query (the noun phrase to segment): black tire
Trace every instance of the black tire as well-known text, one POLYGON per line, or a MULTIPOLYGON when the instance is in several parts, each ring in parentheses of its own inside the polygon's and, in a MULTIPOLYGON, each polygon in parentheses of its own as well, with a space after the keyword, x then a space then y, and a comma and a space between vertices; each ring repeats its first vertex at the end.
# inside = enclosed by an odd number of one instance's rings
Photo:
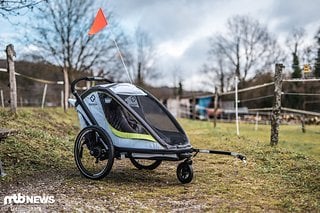
POLYGON ((189 183, 192 181, 193 177, 193 169, 191 164, 187 162, 183 162, 179 164, 177 168, 177 177, 180 182, 184 184, 189 183))
POLYGON ((74 149, 74 155, 76 164, 81 174, 87 178, 96 180, 104 177, 108 175, 113 165, 114 159, 114 148, 112 142, 110 138, 101 127, 95 126, 88 126, 81 130, 76 139, 74 149))
POLYGON ((130 158, 130 160, 135 167, 140 170, 142 169, 149 170, 153 170, 157 168, 161 163, 163 161, 159 160, 140 160, 132 158, 130 158))

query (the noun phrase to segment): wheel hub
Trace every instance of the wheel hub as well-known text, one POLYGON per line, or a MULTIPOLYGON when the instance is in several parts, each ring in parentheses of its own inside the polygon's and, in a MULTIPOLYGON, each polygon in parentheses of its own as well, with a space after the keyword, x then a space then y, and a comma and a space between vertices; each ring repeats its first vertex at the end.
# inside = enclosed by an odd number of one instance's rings
POLYGON ((90 149, 90 154, 96 158, 99 158, 100 157, 102 153, 102 149, 99 147, 98 146, 94 147, 91 151, 90 149))

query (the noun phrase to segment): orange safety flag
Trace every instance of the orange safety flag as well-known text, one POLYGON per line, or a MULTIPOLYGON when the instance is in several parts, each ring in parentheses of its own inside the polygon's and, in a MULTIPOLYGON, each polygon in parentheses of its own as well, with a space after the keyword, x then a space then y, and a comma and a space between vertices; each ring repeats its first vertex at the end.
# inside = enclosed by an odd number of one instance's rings
POLYGON ((95 34, 101 30, 106 26, 107 26, 108 23, 106 18, 103 13, 102 9, 100 8, 97 14, 88 34, 90 35, 94 35, 95 34))

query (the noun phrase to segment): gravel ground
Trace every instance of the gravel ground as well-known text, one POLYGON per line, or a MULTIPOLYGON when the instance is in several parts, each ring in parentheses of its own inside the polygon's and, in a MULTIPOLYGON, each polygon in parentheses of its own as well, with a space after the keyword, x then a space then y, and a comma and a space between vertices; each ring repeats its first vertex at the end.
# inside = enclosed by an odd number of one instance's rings
POLYGON ((201 203, 194 197, 187 195, 188 199, 184 201, 183 196, 180 198, 173 198, 167 195, 158 198, 145 196, 142 194, 154 187, 176 188, 181 186, 175 178, 175 164, 170 165, 166 165, 166 168, 159 169, 159 172, 153 171, 143 171, 135 169, 126 162, 118 163, 108 177, 98 181, 92 181, 85 178, 80 175, 76 168, 71 171, 41 173, 30 177, 21 177, 7 184, 2 184, 0 191, 0 212, 96 212, 132 212, 136 211, 149 212, 168 211, 168 206, 171 212, 197 212, 206 209, 206 205, 201 203), (3 205, 4 197, 9 195, 18 194, 28 196, 54 196, 54 203, 50 204, 15 204, 3 205), (172 170, 167 178, 163 178, 163 174, 168 171, 168 169, 172 170), (130 181, 130 175, 135 177, 130 181), (141 186, 138 185, 140 180, 141 186))

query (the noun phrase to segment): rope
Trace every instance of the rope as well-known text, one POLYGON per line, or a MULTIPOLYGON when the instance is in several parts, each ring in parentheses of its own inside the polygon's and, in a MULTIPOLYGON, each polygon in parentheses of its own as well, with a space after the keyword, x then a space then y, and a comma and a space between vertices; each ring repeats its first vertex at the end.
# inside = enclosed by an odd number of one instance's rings
MULTIPOLYGON (((265 87, 272 85, 274 85, 274 82, 269 82, 271 83, 267 83, 260 85, 254 86, 242 89, 239 89, 238 92, 239 93, 252 90, 265 87)), ((220 96, 226 95, 233 94, 236 92, 234 91, 231 91, 227 92, 220 94, 220 96)))
POLYGON ((281 93, 284 95, 291 95, 306 96, 320 96, 320 94, 318 93, 312 94, 314 93, 281 93))
MULTIPOLYGON (((294 109, 290 108, 283 107, 282 106, 281 111, 293 112, 296 113, 309 115, 320 116, 320 113, 311 111, 301 110, 294 109)), ((259 108, 255 109, 249 109, 249 111, 271 111, 274 109, 272 108, 259 108)))
POLYGON ((52 81, 36 78, 32 77, 22 74, 16 72, 15 75, 23 77, 27 79, 28 79, 38 82, 48 84, 64 84, 63 81, 52 81))
POLYGON ((303 114, 318 116, 320 116, 320 113, 310 111, 300 110, 290 108, 286 108, 284 107, 280 110, 286 111, 298 113, 303 114))
MULTIPOLYGON (((62 81, 51 81, 37 78, 28 76, 20 73, 15 72, 16 77, 17 76, 20 76, 27 79, 42 83, 47 84, 55 84, 62 85, 65 83, 62 81)), ((0 67, 0 72, 7 72, 7 69, 1 68, 0 67)))
POLYGON ((257 100, 258 100, 266 98, 274 97, 274 95, 266 95, 268 96, 263 96, 255 98, 240 100, 240 102, 243 102, 241 103, 246 102, 257 100))
POLYGON ((284 79, 283 82, 311 82, 320 81, 320 79, 300 79, 296 78, 298 79, 284 79))
POLYGON ((258 108, 252 109, 248 109, 248 111, 272 111, 273 108, 269 107, 267 108, 258 108))

